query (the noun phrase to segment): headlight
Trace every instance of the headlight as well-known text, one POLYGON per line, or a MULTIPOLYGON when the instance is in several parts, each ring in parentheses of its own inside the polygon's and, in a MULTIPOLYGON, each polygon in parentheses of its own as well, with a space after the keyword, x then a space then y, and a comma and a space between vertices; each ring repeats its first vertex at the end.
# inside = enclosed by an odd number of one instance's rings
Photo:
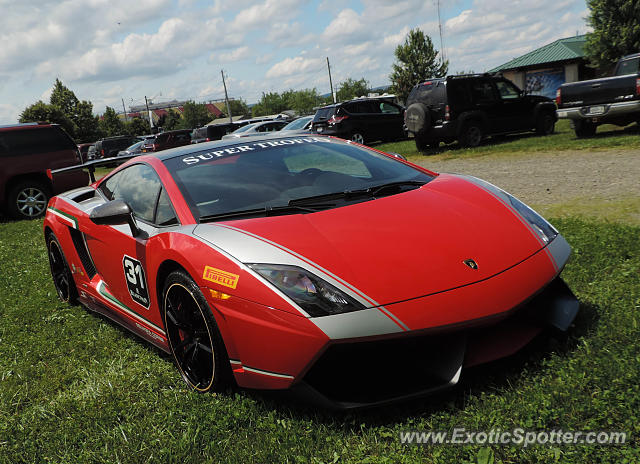
POLYGON ((290 298, 311 316, 316 317, 349 312, 365 309, 364 306, 334 286, 305 270, 296 266, 267 264, 248 264, 248 266, 258 273, 290 298))
POLYGON ((467 176, 475 183, 479 183, 480 185, 511 205, 520 215, 524 219, 528 222, 536 233, 543 241, 546 244, 550 243, 559 233, 555 228, 535 211, 512 195, 496 186, 486 181, 472 176, 467 176))
POLYGON ((507 193, 510 202, 513 207, 532 227, 544 242, 546 244, 552 241, 559 233, 553 226, 532 209, 528 206, 513 196, 507 193))

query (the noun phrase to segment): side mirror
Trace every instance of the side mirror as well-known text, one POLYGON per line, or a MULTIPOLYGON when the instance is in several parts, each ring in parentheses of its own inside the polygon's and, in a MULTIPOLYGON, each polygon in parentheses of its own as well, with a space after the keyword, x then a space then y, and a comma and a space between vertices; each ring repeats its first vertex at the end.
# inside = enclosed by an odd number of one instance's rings
POLYGON ((131 232, 134 237, 140 234, 140 230, 137 226, 130 206, 125 202, 121 200, 112 200, 93 209, 90 215, 90 220, 94 223, 100 225, 110 225, 129 224, 131 232))
POLYGON ((387 152, 390 154, 397 158, 398 158, 404 161, 407 161, 407 158, 401 154, 394 152, 387 152))

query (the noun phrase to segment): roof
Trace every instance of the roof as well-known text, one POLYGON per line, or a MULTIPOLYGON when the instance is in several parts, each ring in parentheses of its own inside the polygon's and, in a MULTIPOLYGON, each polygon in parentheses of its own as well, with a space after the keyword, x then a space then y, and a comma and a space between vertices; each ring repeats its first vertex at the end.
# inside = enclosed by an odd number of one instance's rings
POLYGON ((584 47, 586 40, 586 34, 572 37, 560 39, 512 60, 506 63, 492 69, 488 72, 495 72, 557 62, 585 58, 584 47))

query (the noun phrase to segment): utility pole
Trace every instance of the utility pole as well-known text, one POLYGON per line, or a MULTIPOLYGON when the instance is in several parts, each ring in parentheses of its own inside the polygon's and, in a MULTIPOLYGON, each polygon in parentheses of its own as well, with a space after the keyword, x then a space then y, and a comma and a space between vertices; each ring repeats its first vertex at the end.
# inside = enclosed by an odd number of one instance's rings
POLYGON ((336 94, 334 91, 334 89, 332 83, 331 71, 330 66, 329 59, 327 56, 327 64, 329 77, 331 92, 332 97, 334 105, 337 101, 336 100, 336 94))
POLYGON ((441 21, 440 8, 440 0, 437 0, 438 25, 439 25, 440 47, 441 61, 443 64, 446 58, 443 42, 442 25, 441 21))
POLYGON ((122 99, 121 97, 123 109, 125 122, 126 121, 128 121, 128 119, 127 114, 124 101, 123 97, 122 99))
POLYGON ((145 96, 145 102, 148 118, 149 116, 150 131, 153 132, 153 122, 151 113, 149 109, 148 101, 146 95, 145 96))
POLYGON ((229 118, 229 122, 231 123, 233 122, 232 117, 227 91, 224 74, 224 70, 221 70, 223 84, 224 88, 226 105, 227 110, 229 118))

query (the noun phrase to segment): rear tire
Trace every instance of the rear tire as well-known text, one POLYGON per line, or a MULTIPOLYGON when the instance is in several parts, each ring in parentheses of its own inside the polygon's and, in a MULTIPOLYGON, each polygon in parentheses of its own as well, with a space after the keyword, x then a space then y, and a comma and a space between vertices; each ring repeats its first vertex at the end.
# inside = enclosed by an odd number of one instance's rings
POLYGON ((49 233, 46 237, 47 246, 50 268, 55 288, 59 298, 63 302, 73 305, 77 304, 78 293, 77 288, 68 264, 65 258, 60 245, 56 237, 53 233, 49 233))
POLYGON ((484 137, 484 132, 482 127, 480 123, 476 121, 467 121, 462 128, 458 141, 461 146, 466 148, 470 148, 477 147, 482 141, 484 137))
POLYGON ((545 136, 554 133, 555 125, 555 118, 551 113, 547 112, 542 112, 538 117, 536 121, 536 125, 535 130, 539 135, 545 136))
POLYGON ((205 298, 191 277, 182 271, 174 271, 167 277, 162 294, 162 315, 170 349, 177 367, 183 378, 189 387, 199 392, 220 391, 229 386, 232 376, 228 356, 220 332, 205 298))
POLYGON ((597 129, 597 125, 589 121, 583 120, 574 120, 574 129, 575 135, 579 138, 587 137, 591 137, 595 135, 597 129))
POLYGON ((33 219, 43 216, 46 211, 48 202, 51 196, 51 192, 49 187, 39 180, 34 179, 21 181, 12 187, 8 195, 7 208, 10 215, 17 219, 33 219))

